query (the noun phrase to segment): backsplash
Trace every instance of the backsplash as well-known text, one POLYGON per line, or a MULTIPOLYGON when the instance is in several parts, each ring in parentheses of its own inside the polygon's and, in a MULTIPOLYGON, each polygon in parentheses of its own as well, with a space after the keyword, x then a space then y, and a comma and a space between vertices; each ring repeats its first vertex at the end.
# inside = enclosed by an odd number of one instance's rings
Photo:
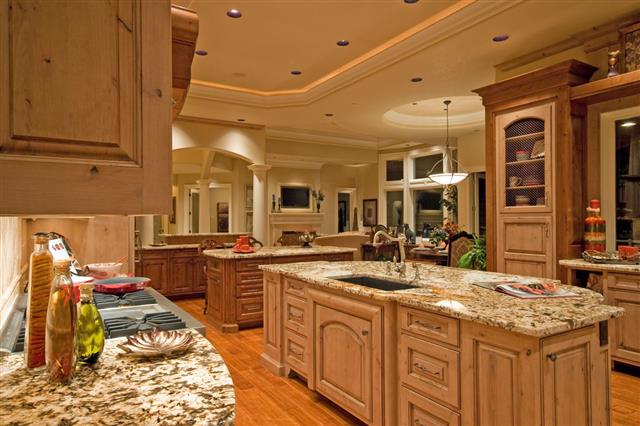
POLYGON ((24 225, 22 219, 15 217, 0 217, 0 322, 0 328, 1 330, 11 310, 11 307, 20 290, 19 286, 20 276, 27 259, 23 259, 25 250, 23 246, 24 225))

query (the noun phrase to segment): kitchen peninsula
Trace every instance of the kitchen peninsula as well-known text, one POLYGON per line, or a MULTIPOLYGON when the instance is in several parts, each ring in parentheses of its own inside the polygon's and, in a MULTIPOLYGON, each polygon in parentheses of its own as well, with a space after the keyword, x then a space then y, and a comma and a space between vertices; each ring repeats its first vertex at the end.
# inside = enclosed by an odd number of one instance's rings
POLYGON ((622 309, 604 304, 600 294, 581 288, 567 287, 577 295, 568 298, 523 300, 480 287, 474 283, 522 282, 539 283, 539 279, 426 265, 409 268, 404 279, 380 262, 316 262, 303 265, 263 265, 265 304, 263 365, 277 375, 295 373, 307 379, 308 387, 327 397, 366 423, 394 425, 445 424, 609 424, 609 360, 607 331, 609 320, 623 314, 622 309), (399 282, 405 290, 392 290, 399 282))
POLYGON ((0 358, 0 416, 2 423, 15 425, 38 424, 174 424, 203 424, 232 425, 235 418, 235 394, 230 374, 220 355, 205 338, 192 330, 196 343, 189 353, 176 358, 153 360, 137 360, 119 356, 118 344, 126 339, 120 338, 107 340, 103 354, 97 365, 92 368, 80 368, 70 385, 48 384, 46 369, 28 370, 23 367, 23 354, 16 354, 0 358))
POLYGON ((260 326, 263 318, 263 296, 262 285, 263 275, 258 266, 264 265, 316 261, 322 260, 329 261, 340 261, 353 260, 354 248, 326 246, 300 247, 296 246, 286 246, 282 247, 264 247, 253 253, 236 253, 230 249, 206 250, 202 253, 207 257, 207 274, 206 313, 216 326, 224 332, 237 332, 241 327, 260 326))

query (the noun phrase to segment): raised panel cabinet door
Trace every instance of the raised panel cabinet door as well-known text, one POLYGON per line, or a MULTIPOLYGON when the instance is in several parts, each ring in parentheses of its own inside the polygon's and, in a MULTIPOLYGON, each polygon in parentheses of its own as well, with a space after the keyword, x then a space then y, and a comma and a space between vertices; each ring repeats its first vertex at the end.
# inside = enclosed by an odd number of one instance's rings
POLYGON ((592 399, 607 397, 592 387, 592 372, 599 357, 599 348, 597 336, 592 327, 587 328, 573 332, 572 336, 562 335, 543 340, 542 347, 542 397, 544 417, 544 425, 548 426, 563 425, 591 425, 594 421, 593 414, 594 406, 592 399))
POLYGON ((456 426, 460 425, 460 415, 453 411, 409 389, 404 386, 400 386, 398 422, 400 426, 456 426))
POLYGON ((171 13, 169 1, 110 0, 72 1, 6 0, 0 6, 0 89, 2 106, 0 116, 0 179, 3 183, 0 213, 168 213, 170 208, 171 96, 171 13), (48 181, 41 181, 44 171, 48 181))
POLYGON ((611 356, 616 360, 629 363, 640 366, 640 292, 622 291, 609 289, 608 294, 609 303, 625 309, 624 315, 611 321, 611 356))
POLYGON ((530 216, 521 216, 501 215, 498 221, 497 248, 498 259, 496 271, 510 274, 541 277, 546 278, 553 278, 555 270, 553 259, 553 231, 552 216, 548 215, 530 216))
POLYGON ((371 335, 372 331, 371 321, 328 307, 320 305, 315 305, 315 378, 316 390, 361 419, 368 421, 372 421, 373 388, 373 368, 374 362, 371 335))
POLYGON ((222 321, 223 311, 223 281, 221 272, 213 269, 208 269, 207 274, 207 315, 219 322, 222 321))
POLYGON ((270 358, 270 361, 280 366, 283 362, 282 343, 283 326, 282 321, 282 299, 281 279, 280 275, 265 273, 263 281, 263 320, 264 328, 263 332, 264 346, 264 354, 270 358))
POLYGON ((196 262, 196 270, 197 278, 194 285, 194 289, 193 289, 195 293, 201 293, 205 292, 207 284, 207 278, 205 268, 206 263, 206 259, 202 256, 198 256, 196 262))
POLYGON ((183 294, 192 293, 199 275, 196 272, 196 263, 194 258, 190 257, 170 257, 170 267, 171 269, 169 287, 169 294, 183 294))
POLYGON ((164 295, 168 293, 168 263, 167 259, 155 259, 151 260, 142 260, 142 268, 141 272, 143 276, 148 277, 150 281, 149 285, 164 295))

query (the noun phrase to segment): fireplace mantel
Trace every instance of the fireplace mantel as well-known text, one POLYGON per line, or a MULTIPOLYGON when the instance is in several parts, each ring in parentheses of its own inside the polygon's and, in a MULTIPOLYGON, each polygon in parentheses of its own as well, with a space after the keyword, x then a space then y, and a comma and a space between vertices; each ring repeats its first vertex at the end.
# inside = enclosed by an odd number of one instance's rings
POLYGON ((302 212, 281 212, 277 213, 269 213, 269 219, 270 235, 271 239, 269 244, 274 244, 276 240, 280 237, 282 231, 318 231, 324 220, 324 213, 302 212))

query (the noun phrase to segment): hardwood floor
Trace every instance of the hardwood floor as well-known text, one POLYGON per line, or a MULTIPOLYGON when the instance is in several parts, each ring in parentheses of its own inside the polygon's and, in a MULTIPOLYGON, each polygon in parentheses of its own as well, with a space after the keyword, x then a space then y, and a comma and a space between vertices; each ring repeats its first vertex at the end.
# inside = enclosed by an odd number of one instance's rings
MULTIPOLYGON (((307 389, 304 381, 276 377, 262 367, 259 360, 263 345, 262 328, 250 329, 231 334, 224 334, 215 329, 203 314, 203 299, 188 299, 175 302, 206 326, 206 338, 215 345, 227 364, 234 382, 236 394, 236 422, 239 426, 250 425, 344 425, 362 424, 359 421, 323 397, 307 389)), ((616 371, 612 372, 612 426, 640 426, 640 373, 635 369, 634 375, 616 371)))

